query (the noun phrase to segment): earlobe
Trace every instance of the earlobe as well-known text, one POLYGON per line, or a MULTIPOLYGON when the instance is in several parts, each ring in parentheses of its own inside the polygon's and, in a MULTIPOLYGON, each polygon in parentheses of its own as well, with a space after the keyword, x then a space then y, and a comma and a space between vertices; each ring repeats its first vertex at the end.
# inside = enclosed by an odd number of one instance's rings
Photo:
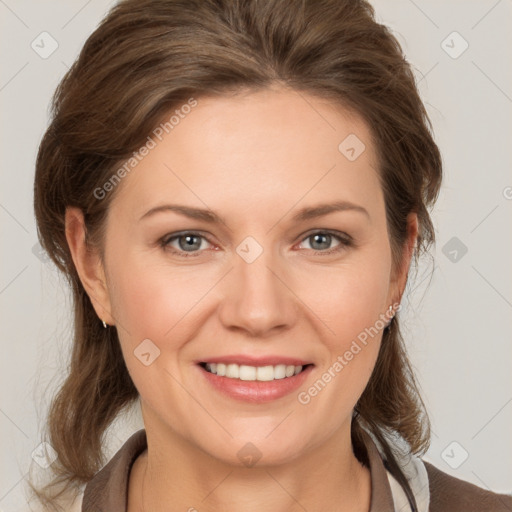
POLYGON ((65 217, 65 229, 66 237, 73 261, 81 282, 93 305, 99 320, 111 325, 115 323, 111 313, 111 305, 103 265, 98 251, 91 247, 86 242, 86 230, 82 211, 78 208, 74 207, 67 207, 65 217))

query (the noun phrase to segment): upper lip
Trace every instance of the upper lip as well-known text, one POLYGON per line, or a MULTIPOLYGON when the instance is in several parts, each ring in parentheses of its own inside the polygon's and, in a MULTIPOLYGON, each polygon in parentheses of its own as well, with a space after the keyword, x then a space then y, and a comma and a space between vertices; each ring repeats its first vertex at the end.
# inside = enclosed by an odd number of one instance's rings
POLYGON ((293 357, 289 357, 276 355, 259 356, 241 355, 225 355, 223 356, 217 356, 211 357, 197 361, 198 364, 205 363, 223 363, 243 365, 259 367, 262 366, 290 365, 297 366, 304 366, 308 364, 312 364, 311 362, 293 357))

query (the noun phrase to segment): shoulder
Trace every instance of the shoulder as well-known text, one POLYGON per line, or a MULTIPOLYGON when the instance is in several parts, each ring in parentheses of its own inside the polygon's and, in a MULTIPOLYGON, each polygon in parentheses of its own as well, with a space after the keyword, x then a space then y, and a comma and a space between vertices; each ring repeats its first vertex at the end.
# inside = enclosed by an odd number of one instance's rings
POLYGON ((423 461, 428 474, 430 494, 430 503, 429 512, 512 512, 512 496, 496 493, 486 490, 468 482, 449 475, 440 470, 430 463, 423 461))
POLYGON ((122 446, 107 464, 89 481, 84 489, 82 507, 82 511, 93 511, 104 510, 110 512, 119 512, 127 510, 127 502, 129 478, 130 472, 135 460, 147 447, 146 431, 143 428, 132 435, 122 446))

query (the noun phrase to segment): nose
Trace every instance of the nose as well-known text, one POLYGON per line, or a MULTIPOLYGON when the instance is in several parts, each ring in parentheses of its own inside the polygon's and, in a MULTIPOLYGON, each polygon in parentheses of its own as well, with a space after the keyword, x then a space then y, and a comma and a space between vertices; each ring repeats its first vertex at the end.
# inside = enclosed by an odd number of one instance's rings
POLYGON ((222 302, 219 309, 220 320, 226 329, 243 331, 253 337, 265 337, 274 335, 278 332, 290 329, 296 322, 298 315, 298 306, 297 299, 289 282, 290 278, 278 263, 276 258, 271 257, 270 251, 265 251, 252 263, 247 262, 236 254, 234 256, 234 267, 223 282, 224 290, 222 302))

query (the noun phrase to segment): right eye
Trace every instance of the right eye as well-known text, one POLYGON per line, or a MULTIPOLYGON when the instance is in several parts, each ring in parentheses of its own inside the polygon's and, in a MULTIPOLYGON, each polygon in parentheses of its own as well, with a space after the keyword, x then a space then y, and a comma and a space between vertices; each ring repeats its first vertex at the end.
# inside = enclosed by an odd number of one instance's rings
POLYGON ((205 237, 199 233, 195 232, 183 232, 179 233, 173 233, 164 237, 160 240, 160 244, 163 249, 181 257, 194 257, 200 255, 205 248, 202 248, 203 240, 209 243, 205 237))

